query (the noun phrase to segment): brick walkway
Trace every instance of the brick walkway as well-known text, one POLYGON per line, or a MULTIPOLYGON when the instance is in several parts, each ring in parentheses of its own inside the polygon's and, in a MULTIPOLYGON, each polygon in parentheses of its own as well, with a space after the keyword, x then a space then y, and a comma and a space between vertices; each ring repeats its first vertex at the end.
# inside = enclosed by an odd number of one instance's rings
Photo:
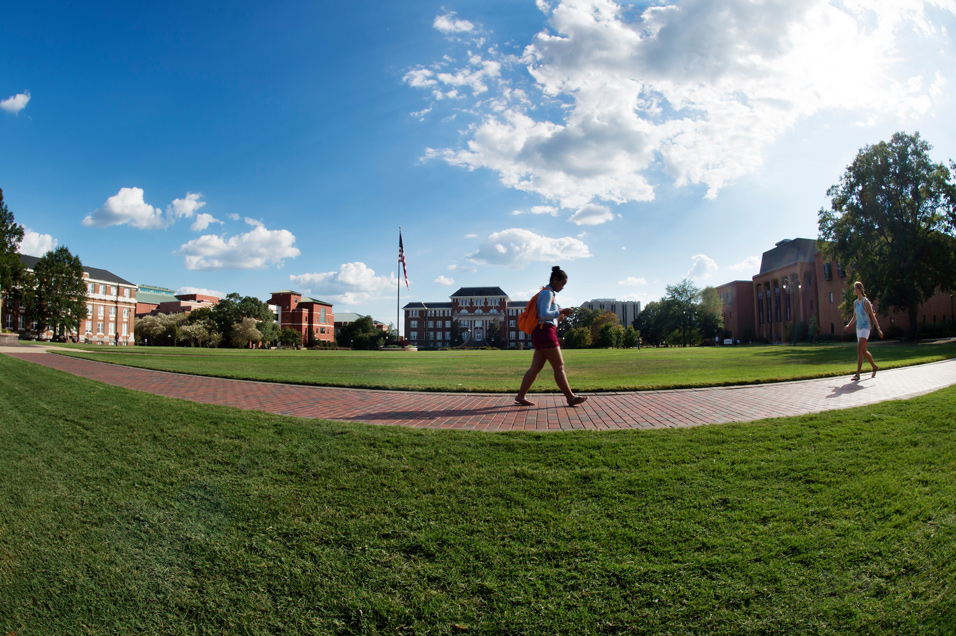
POLYGON ((561 394, 532 394, 533 407, 513 407, 513 395, 399 392, 300 386, 203 377, 131 368, 46 353, 42 348, 24 347, 0 347, 0 353, 113 385, 180 399, 300 417, 418 427, 499 431, 507 430, 640 429, 684 427, 814 413, 918 396, 956 383, 956 360, 883 371, 872 379, 866 373, 858 383, 845 376, 814 380, 746 386, 702 389, 591 394, 584 405, 568 409, 561 394))

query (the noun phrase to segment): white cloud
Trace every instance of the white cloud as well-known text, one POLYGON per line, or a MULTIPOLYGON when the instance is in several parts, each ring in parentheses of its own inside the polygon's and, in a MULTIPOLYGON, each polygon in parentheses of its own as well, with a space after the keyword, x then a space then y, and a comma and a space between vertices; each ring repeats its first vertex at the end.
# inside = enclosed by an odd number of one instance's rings
POLYGON ((571 237, 555 238, 545 237, 525 229, 513 228, 491 234, 480 246, 478 250, 465 256, 469 260, 478 264, 488 264, 503 265, 510 268, 518 269, 532 262, 546 262, 557 263, 564 261, 590 257, 591 255, 586 244, 579 240, 571 237))
POLYGON ((581 207, 570 217, 569 221, 579 225, 598 225, 613 220, 614 216, 610 209, 602 205, 590 204, 581 207))
POLYGON ((474 103, 453 108, 477 116, 462 129, 460 146, 426 150, 425 155, 471 170, 482 168, 496 172, 505 186, 538 194, 571 210, 596 202, 652 201, 656 184, 667 179, 680 186, 700 185, 711 199, 728 184, 759 169, 766 150, 800 121, 824 112, 847 112, 863 122, 889 117, 906 121, 932 110, 954 61, 946 28, 933 20, 944 12, 956 14, 953 0, 804 0, 798 3, 787 0, 687 0, 658 3, 639 11, 608 0, 565 0, 538 4, 548 23, 528 44, 520 58, 483 46, 483 58, 473 54, 474 41, 448 40, 467 49, 468 56, 446 55, 441 61, 406 74, 407 84, 431 91, 434 100, 466 98, 460 88, 471 87, 474 103))
POLYGON ((557 207, 546 205, 539 205, 537 206, 533 206, 528 210, 515 210, 511 213, 516 216, 522 214, 543 215, 547 215, 557 217, 559 212, 557 207))
POLYGON ((287 230, 269 230, 257 221, 246 219, 254 228, 247 233, 227 238, 214 235, 204 235, 181 246, 179 251, 184 254, 184 266, 190 270, 233 270, 264 269, 270 264, 281 267, 285 259, 300 256, 300 250, 295 247, 295 236, 287 230))
POLYGON ((31 98, 30 91, 24 91, 23 93, 15 95, 1 101, 0 102, 0 108, 11 113, 17 114, 26 107, 31 98))
POLYGON ((750 256, 740 263, 728 267, 729 270, 742 273, 743 274, 754 275, 758 273, 760 268, 761 258, 757 256, 750 256))
MULTIPOLYGON (((173 225, 177 220, 192 218, 206 203, 200 200, 202 195, 198 193, 187 193, 185 198, 175 199, 166 208, 165 215, 160 209, 145 202, 143 189, 135 187, 129 188, 124 187, 115 195, 107 199, 104 205, 85 217, 81 223, 87 227, 104 228, 117 225, 128 224, 139 229, 161 229, 173 225)), ((219 222, 210 215, 202 213, 192 226, 193 231, 202 231, 212 222, 219 222)))
POLYGON ((474 25, 470 21, 464 20, 459 20, 455 18, 455 12, 436 17, 433 23, 433 27, 437 30, 445 34, 456 33, 470 32, 474 30, 474 25))
POLYGON ((40 257, 51 251, 57 247, 59 241, 48 234, 40 234, 28 228, 24 228, 24 236, 17 249, 20 254, 40 257))
POLYGON ((715 261, 706 255, 699 254, 692 257, 693 264, 684 277, 697 280, 705 280, 710 278, 718 271, 718 267, 715 261))
POLYGON ((474 265, 470 265, 450 264, 447 269, 450 271, 455 271, 465 273, 476 273, 477 269, 474 265))
POLYGON ((197 232, 205 230, 212 223, 224 224, 223 221, 219 220, 207 213, 199 213, 193 223, 191 224, 190 229, 197 232))
POLYGON ((361 262, 342 264, 337 271, 318 273, 310 273, 290 276, 290 281, 299 290, 327 301, 350 305, 361 304, 378 299, 392 290, 397 289, 398 279, 393 273, 387 276, 376 275, 374 271, 361 262))
POLYGON ((221 291, 204 288, 185 286, 177 290, 177 295, 186 294, 194 294, 218 297, 221 299, 227 295, 221 291))
POLYGON ((167 207, 167 217, 172 221, 184 218, 192 218, 197 211, 205 205, 205 202, 199 200, 203 195, 196 193, 187 193, 186 199, 174 199, 172 203, 167 207))
POLYGON ((629 277, 617 283, 621 286, 631 286, 646 285, 647 283, 646 279, 642 277, 629 277))
POLYGON ((152 207, 144 201, 144 190, 135 187, 129 188, 124 187, 115 195, 107 199, 104 205, 85 217, 81 224, 90 227, 103 228, 118 225, 127 224, 140 229, 157 229, 166 227, 167 221, 160 209, 152 207))
POLYGON ((433 281, 436 283, 445 286, 450 286, 455 284, 454 279, 443 276, 445 275, 441 275, 433 281))

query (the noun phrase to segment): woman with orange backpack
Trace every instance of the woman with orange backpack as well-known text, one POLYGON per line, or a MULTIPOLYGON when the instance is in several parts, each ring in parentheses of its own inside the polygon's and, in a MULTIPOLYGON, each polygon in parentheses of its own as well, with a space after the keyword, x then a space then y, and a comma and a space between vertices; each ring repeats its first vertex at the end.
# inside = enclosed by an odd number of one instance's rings
POLYGON ((557 266, 553 266, 549 285, 543 288, 536 297, 536 303, 530 303, 526 311, 530 313, 531 308, 536 309, 537 325, 531 333, 531 341, 535 349, 531 366, 525 374, 515 401, 515 405, 526 406, 533 406, 533 402, 526 399, 526 394, 547 361, 552 366, 556 383, 566 398, 568 405, 573 407, 586 401, 587 397, 575 396, 570 387, 565 373, 563 357, 557 335, 557 325, 560 320, 569 316, 574 312, 571 308, 561 309, 555 302, 555 295, 565 287, 569 276, 557 266))

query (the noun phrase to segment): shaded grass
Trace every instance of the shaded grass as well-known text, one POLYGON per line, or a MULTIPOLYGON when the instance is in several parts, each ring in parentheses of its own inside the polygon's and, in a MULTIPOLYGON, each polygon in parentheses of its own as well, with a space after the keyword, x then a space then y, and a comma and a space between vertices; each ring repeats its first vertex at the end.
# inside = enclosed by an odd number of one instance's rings
MULTIPOLYGON (((241 379, 332 386, 441 391, 514 392, 531 360, 532 351, 361 352, 357 351, 249 351, 169 348, 99 349, 59 348, 55 350, 101 361, 167 371, 241 379)), ((568 377, 575 391, 617 391, 731 385, 815 378, 854 373, 856 366, 856 345, 762 346, 612 350, 564 350, 568 377)), ((956 357, 956 342, 876 345, 872 348, 878 364, 885 369, 956 357)), ((549 369, 545 369, 531 390, 551 393, 557 389, 549 369)))
POLYGON ((906 401, 819 415, 676 431, 547 434, 432 431, 302 420, 171 400, 96 383, 0 356, 0 602, 0 633, 42 634, 951 634, 956 627, 956 388, 906 401))

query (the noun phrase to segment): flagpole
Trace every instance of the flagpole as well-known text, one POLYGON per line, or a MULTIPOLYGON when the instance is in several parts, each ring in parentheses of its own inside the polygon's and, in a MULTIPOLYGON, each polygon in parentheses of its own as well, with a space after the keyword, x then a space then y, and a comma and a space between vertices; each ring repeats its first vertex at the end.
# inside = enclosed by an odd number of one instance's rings
MULTIPOLYGON (((401 248, 398 256, 399 260, 397 272, 397 295, 396 318, 396 328, 399 340, 401 340, 400 304, 400 285, 401 263, 402 253, 401 255, 401 248)), ((401 245, 401 225, 399 229, 400 239, 400 247, 401 245)))

